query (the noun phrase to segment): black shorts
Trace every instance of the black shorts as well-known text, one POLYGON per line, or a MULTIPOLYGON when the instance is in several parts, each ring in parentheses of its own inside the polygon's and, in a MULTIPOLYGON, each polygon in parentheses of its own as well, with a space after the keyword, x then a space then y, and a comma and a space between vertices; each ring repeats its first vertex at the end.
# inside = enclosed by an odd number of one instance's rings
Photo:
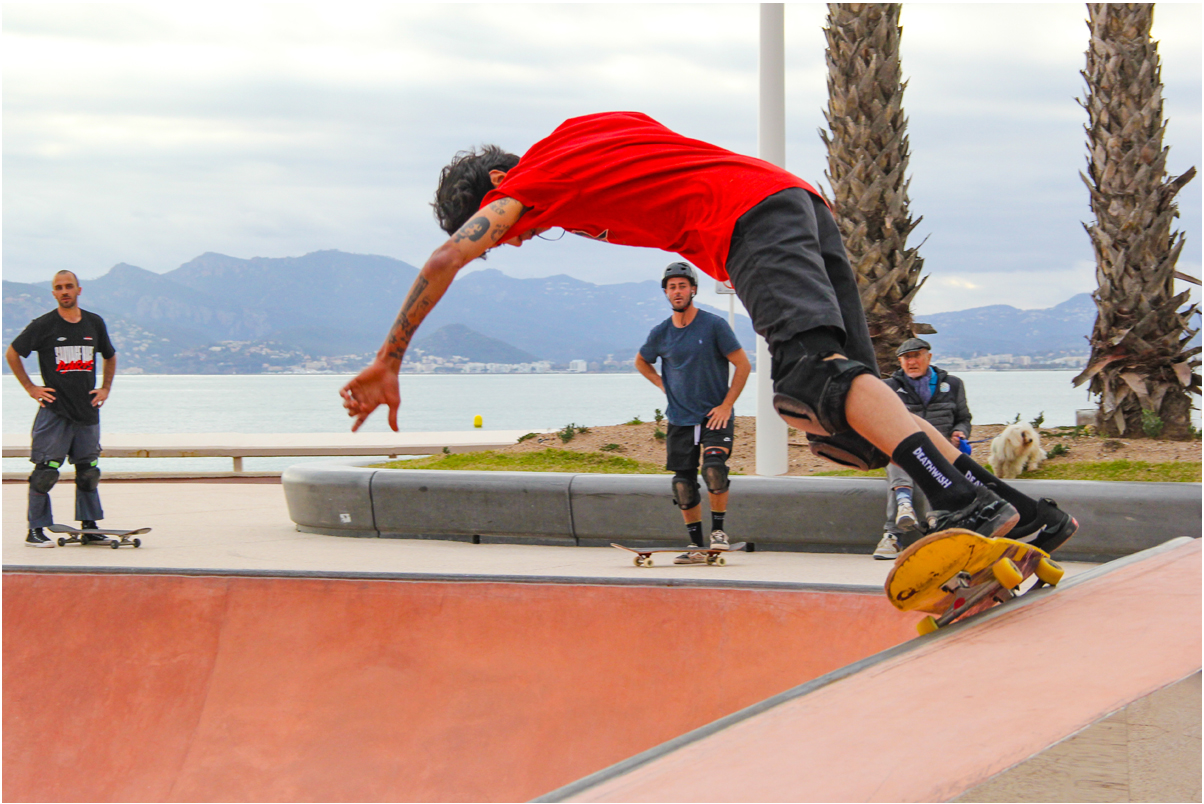
POLYGON ((844 354, 878 371, 875 355, 856 281, 845 252, 837 223, 823 201, 802 188, 790 188, 771 195, 740 216, 734 228, 726 267, 737 294, 749 313, 755 331, 767 339, 770 350, 799 334, 820 327, 831 327, 845 332, 844 354))
POLYGON ((672 471, 689 471, 698 469, 700 461, 702 449, 714 446, 727 448, 730 454, 734 441, 734 432, 735 418, 734 415, 723 429, 709 429, 704 425, 680 425, 667 424, 666 445, 667 454, 666 469, 672 471))

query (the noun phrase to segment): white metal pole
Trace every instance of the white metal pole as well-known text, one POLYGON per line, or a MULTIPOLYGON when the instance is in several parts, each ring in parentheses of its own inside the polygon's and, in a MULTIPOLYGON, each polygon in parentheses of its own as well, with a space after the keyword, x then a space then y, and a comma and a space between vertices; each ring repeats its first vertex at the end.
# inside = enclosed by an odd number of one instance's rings
MULTIPOLYGON (((759 93, 758 157, 783 168, 785 164, 784 23, 784 3, 761 3, 760 8, 759 93)), ((757 377, 756 452, 756 474, 764 476, 784 475, 788 470, 787 429, 785 422, 778 416, 772 405, 773 390, 770 374, 771 360, 766 340, 758 335, 756 353, 757 377)))

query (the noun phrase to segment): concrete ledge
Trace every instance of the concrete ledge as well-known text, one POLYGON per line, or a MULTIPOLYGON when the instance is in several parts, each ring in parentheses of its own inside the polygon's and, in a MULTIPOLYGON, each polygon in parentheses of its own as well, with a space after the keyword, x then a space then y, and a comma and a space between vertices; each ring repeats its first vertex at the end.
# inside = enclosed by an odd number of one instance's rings
POLYGON ((301 531, 341 536, 374 537, 379 535, 376 527, 370 487, 372 478, 377 470, 337 463, 308 463, 290 466, 282 473, 282 482, 290 516, 301 531))
POLYGON ((371 496, 377 530, 382 537, 454 539, 481 543, 502 542, 537 544, 576 544, 568 489, 575 475, 561 473, 424 471, 420 470, 374 470, 371 482, 371 496))
MULTIPOLYGON (((675 545, 684 542, 680 514, 672 502, 668 476, 498 472, 465 472, 373 469, 332 462, 297 465, 286 470, 282 478, 291 517, 302 531, 342 535, 596 546, 616 541, 636 545, 675 545)), ((729 512, 734 538, 754 544, 759 549, 870 553, 881 536, 887 491, 885 481, 854 478, 734 477, 729 512)), ((1080 521, 1080 532, 1057 553, 1066 560, 1101 561, 1128 555, 1179 536, 1198 538, 1201 532, 1201 484, 1019 480, 1014 484, 1032 497, 1051 497, 1080 521)))

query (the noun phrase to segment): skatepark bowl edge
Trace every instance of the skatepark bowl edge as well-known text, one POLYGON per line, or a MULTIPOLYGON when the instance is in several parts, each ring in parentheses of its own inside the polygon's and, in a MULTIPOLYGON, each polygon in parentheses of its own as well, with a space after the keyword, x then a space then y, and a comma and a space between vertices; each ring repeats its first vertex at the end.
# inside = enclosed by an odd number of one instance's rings
POLYGON ((4 799, 12 801, 314 801, 729 800, 1087 800, 1116 787, 1105 769, 1085 769, 1074 756, 1043 776, 1033 763, 1125 716, 1125 739, 1106 731, 1132 800, 1199 800, 1200 540, 1179 539, 1093 570, 926 637, 914 637, 918 614, 896 612, 878 587, 767 583, 610 582, 604 578, 408 577, 383 573, 6 567, 4 578, 4 799), (1156 711, 1194 712, 1194 720, 1176 725, 1124 714, 1153 701, 1156 711), (1175 738, 1141 754, 1137 727, 1145 725, 1175 738), (1153 756, 1171 757, 1186 769, 1170 781, 1153 756), (1036 777, 1037 798, 1024 798, 1025 770, 1036 777), (1064 782, 1062 793, 1041 781, 1050 778, 1064 782))

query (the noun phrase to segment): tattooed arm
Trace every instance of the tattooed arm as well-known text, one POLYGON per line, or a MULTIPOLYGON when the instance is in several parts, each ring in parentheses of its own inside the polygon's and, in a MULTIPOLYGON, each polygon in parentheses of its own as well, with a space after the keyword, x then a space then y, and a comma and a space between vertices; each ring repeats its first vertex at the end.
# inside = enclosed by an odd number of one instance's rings
MULTIPOLYGON (((403 305, 374 361, 340 391, 349 416, 356 419, 351 431, 356 431, 376 408, 384 403, 389 408, 388 423, 392 430, 397 431, 397 413, 400 403, 397 374, 418 327, 440 300, 461 268, 487 250, 506 241, 504 236, 526 209, 512 198, 501 198, 477 213, 432 254, 411 287, 403 305)), ((531 236, 525 233, 509 242, 515 245, 531 236)))

